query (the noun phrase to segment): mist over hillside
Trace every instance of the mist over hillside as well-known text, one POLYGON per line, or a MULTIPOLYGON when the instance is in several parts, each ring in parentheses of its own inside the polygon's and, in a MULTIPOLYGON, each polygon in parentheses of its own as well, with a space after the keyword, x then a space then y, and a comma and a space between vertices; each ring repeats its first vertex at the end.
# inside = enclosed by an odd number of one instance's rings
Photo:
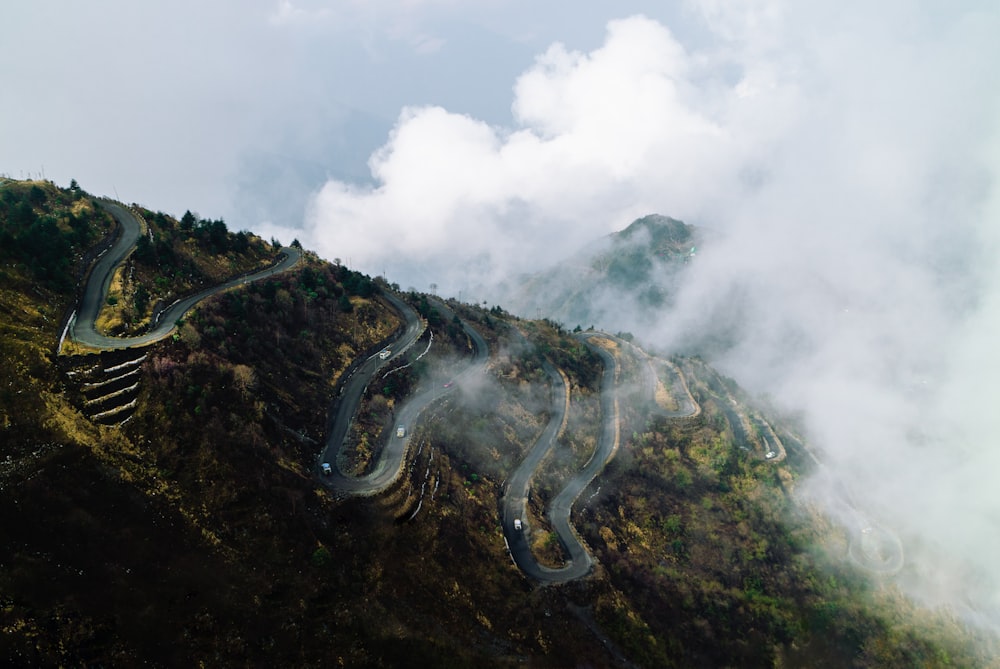
POLYGON ((562 324, 629 332, 652 351, 702 355, 782 411, 800 418, 804 437, 825 465, 807 495, 850 526, 857 518, 844 511, 832 490, 848 490, 870 520, 892 528, 903 536, 908 564, 898 581, 922 602, 954 606, 964 617, 995 629, 1000 621, 998 575, 989 557, 997 546, 992 524, 998 510, 990 478, 996 455, 985 408, 976 411, 984 378, 969 367, 973 354, 985 365, 996 358, 978 344, 984 321, 992 324, 988 258, 967 239, 934 238, 932 220, 921 236, 935 241, 929 249, 903 231, 893 242, 869 234, 849 240, 836 231, 813 230, 809 237, 787 237, 782 230, 714 235, 692 255, 662 252, 650 229, 681 231, 675 247, 703 235, 669 218, 650 216, 589 246, 569 260, 519 282, 506 299, 526 316, 549 312, 562 324))
POLYGON ((694 261, 697 249, 706 237, 705 231, 660 215, 650 215, 637 220, 620 232, 595 240, 567 259, 541 271, 506 282, 490 296, 513 312, 529 317, 546 316, 569 327, 593 325, 615 331, 630 331, 655 322, 658 313, 672 306, 682 283, 687 264, 694 261))
MULTIPOLYGON (((695 44, 681 42, 664 24, 639 16, 610 22, 603 45, 587 52, 554 43, 514 83, 511 127, 497 126, 438 107, 408 107, 370 164, 375 187, 329 181, 317 195, 303 232, 323 253, 351 249, 356 262, 380 272, 383 265, 407 282, 478 300, 493 298, 505 281, 570 258, 587 244, 651 211, 717 230, 721 236, 685 267, 683 288, 654 311, 641 293, 624 298, 597 294, 590 305, 606 327, 631 331, 659 352, 690 351, 709 341, 713 364, 803 423, 804 438, 821 454, 834 486, 846 486, 880 522, 899 531, 909 549, 902 581, 921 602, 952 605, 970 617, 1000 630, 999 498, 994 492, 1000 422, 988 399, 1000 396, 1000 355, 990 343, 1000 322, 1000 276, 997 272, 1000 74, 985 64, 1000 59, 994 35, 1000 28, 997 9, 973 2, 953 9, 925 7, 774 6, 771 11, 704 7, 710 38, 695 44)), ((551 298, 574 315, 573 287, 554 280, 551 298)), ((821 501, 831 482, 816 480, 815 497, 821 501)))
MULTIPOLYGON (((657 354, 613 333, 570 331, 549 318, 527 319, 493 308, 405 292, 295 246, 281 247, 188 212, 181 217, 93 198, 74 183, 62 190, 50 182, 1 180, 0 185, 0 344, 0 445, 0 507, 11 521, 0 526, 0 655, 13 665, 164 662, 318 664, 332 657, 350 666, 436 666, 444 655, 456 666, 586 663, 613 666, 989 666, 997 640, 940 612, 920 611, 901 597, 896 584, 924 583, 910 542, 798 433, 798 428, 697 357, 657 354), (817 514, 817 489, 827 495, 817 514)), ((656 286, 656 268, 690 268, 697 231, 675 220, 650 215, 593 248, 591 290, 624 296, 656 286)))
MULTIPOLYGON (((976 410, 985 379, 969 367, 972 356, 985 365, 996 358, 979 344, 984 321, 992 324, 990 286, 979 283, 987 260, 965 240, 942 240, 916 257, 901 257, 882 239, 848 245, 831 232, 825 250, 820 240, 721 234, 684 261, 658 259, 656 245, 641 237, 645 253, 638 253, 624 241, 615 246, 619 259, 631 259, 634 269, 628 282, 610 272, 596 272, 609 252, 603 245, 519 284, 527 314, 552 310, 562 322, 632 332, 643 345, 662 352, 702 355, 783 411, 801 418, 805 438, 826 465, 807 495, 849 524, 857 521, 853 511, 844 513, 833 490, 847 490, 872 521, 895 529, 903 538, 908 564, 898 581, 922 602, 954 606, 964 617, 995 629, 1000 620, 996 571, 991 560, 997 536, 991 528, 998 511, 990 480, 996 455, 985 408, 976 410), (648 300, 653 285, 666 297, 654 305, 648 300)), ((898 239, 901 249, 914 243, 898 239)))

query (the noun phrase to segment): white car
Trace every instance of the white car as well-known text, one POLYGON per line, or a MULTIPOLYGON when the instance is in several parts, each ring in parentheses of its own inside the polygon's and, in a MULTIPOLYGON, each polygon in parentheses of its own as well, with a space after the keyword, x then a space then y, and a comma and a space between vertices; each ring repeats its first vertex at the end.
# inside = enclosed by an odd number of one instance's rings
POLYGON ((396 432, 396 437, 399 438, 404 438, 406 433, 406 429, 402 426, 398 426, 396 432))
POLYGON ((513 523, 514 529, 518 531, 522 530, 522 524, 521 519, 517 518, 513 520, 513 523))
POLYGON ((324 475, 328 476, 332 475, 332 466, 328 463, 325 462, 321 464, 321 470, 324 475))
POLYGON ((773 451, 768 451, 765 455, 766 460, 767 459, 773 459, 777 454, 776 452, 772 450, 773 451))

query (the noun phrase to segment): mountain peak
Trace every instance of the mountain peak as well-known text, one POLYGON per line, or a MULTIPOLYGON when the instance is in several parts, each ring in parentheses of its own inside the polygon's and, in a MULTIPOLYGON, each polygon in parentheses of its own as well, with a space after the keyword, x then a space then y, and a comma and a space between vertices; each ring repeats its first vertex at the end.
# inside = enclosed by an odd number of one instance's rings
POLYGON ((658 214, 651 214, 636 220, 623 230, 617 233, 613 233, 611 237, 630 242, 635 235, 648 234, 651 247, 654 252, 659 252, 669 250, 678 252, 693 240, 694 234, 694 227, 676 219, 658 214))

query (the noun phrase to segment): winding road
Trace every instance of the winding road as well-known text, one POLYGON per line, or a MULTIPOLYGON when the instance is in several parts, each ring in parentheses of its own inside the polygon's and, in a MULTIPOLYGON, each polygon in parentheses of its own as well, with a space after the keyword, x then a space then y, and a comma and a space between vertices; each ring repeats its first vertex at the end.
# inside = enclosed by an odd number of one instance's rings
MULTIPOLYGON (((528 538, 532 529, 526 520, 527 495, 533 475, 554 444, 566 423, 569 398, 569 390, 562 375, 546 360, 542 367, 551 380, 553 394, 550 419, 546 427, 515 471, 508 479, 500 505, 502 526, 514 563, 528 576, 542 582, 560 582, 567 575, 564 569, 550 569, 539 564, 532 554, 528 538), (522 527, 520 531, 514 528, 514 519, 522 520, 522 527)), ((570 558, 577 567, 576 571, 582 570, 580 577, 589 571, 591 564, 590 558, 585 550, 576 555, 570 554, 570 558)))
POLYGON ((155 326, 147 333, 133 337, 110 337, 97 332, 95 324, 102 306, 107 296, 115 269, 123 262, 135 247, 142 232, 142 224, 132 211, 121 204, 109 201, 99 201, 100 206, 110 213, 120 226, 120 234, 110 249, 100 257, 94 266, 84 290, 77 313, 71 320, 68 327, 69 338, 77 343, 100 349, 121 349, 149 345, 170 335, 179 319, 198 303, 208 297, 233 287, 260 280, 288 270, 301 260, 301 251, 291 247, 282 247, 283 258, 276 264, 258 272, 230 280, 179 300, 162 312, 155 326))
MULTIPOLYGON (((461 324, 474 349, 474 354, 446 387, 427 383, 418 387, 414 395, 401 406, 394 421, 405 429, 405 437, 397 437, 395 430, 383 436, 386 442, 372 470, 364 476, 353 476, 341 471, 339 464, 351 422, 369 383, 377 371, 392 359, 381 360, 377 354, 370 357, 353 373, 344 388, 341 400, 320 461, 331 465, 331 474, 320 477, 325 485, 340 493, 354 495, 375 495, 389 488, 400 476, 409 444, 414 434, 412 427, 425 409, 455 389, 461 382, 482 371, 489 357, 489 351, 485 339, 462 319, 461 324)), ((413 309, 393 296, 390 301, 403 313, 407 321, 406 333, 393 346, 401 346, 393 357, 397 357, 413 344, 423 331, 424 325, 413 309)), ((455 314, 440 300, 432 300, 436 309, 442 312, 449 321, 455 314)))
MULTIPOLYGON (((374 494, 388 487, 397 478, 405 452, 407 439, 391 439, 383 451, 372 472, 363 477, 353 477, 342 472, 336 465, 351 424, 370 381, 379 370, 406 352, 424 332, 425 324, 413 309, 394 296, 386 295, 387 299, 400 311, 406 323, 403 333, 393 342, 383 342, 395 348, 395 354, 383 360, 376 352, 349 373, 347 381, 342 386, 334 419, 323 451, 320 455, 320 461, 334 464, 333 473, 320 479, 327 486, 346 493, 357 494, 374 494)), ((405 420, 401 411, 399 420, 405 420)))
POLYGON ((570 522, 572 506, 582 491, 602 470, 617 450, 620 439, 619 424, 620 418, 616 386, 620 371, 618 359, 607 350, 585 338, 587 345, 603 359, 604 367, 600 388, 600 401, 602 420, 601 432, 594 453, 582 469, 555 498, 549 508, 549 519, 569 557, 566 566, 560 569, 549 569, 539 566, 549 581, 566 581, 580 578, 589 573, 593 566, 594 559, 583 545, 570 522))
MULTIPOLYGON (((393 356, 383 359, 376 353, 355 367, 342 387, 335 416, 319 461, 333 464, 330 476, 317 475, 326 487, 347 495, 375 495, 387 489, 400 477, 413 429, 421 413, 460 385, 462 381, 483 370, 490 354, 485 339, 464 320, 459 321, 475 352, 450 384, 422 387, 398 410, 395 422, 407 428, 406 437, 400 438, 391 431, 372 471, 363 476, 349 476, 335 464, 367 386, 378 371, 405 352, 418 340, 426 326, 413 309, 391 294, 384 296, 405 319, 405 329, 395 340, 382 343, 394 347, 393 356)), ((513 531, 513 519, 524 516, 524 504, 531 478, 563 427, 568 403, 568 391, 560 373, 548 363, 544 364, 555 389, 562 389, 561 397, 554 402, 552 420, 510 480, 503 507, 504 526, 515 562, 530 576, 542 582, 561 582, 581 577, 590 572, 594 561, 573 530, 569 520, 571 507, 582 490, 600 472, 618 445, 617 400, 613 391, 619 363, 609 352, 588 342, 606 363, 601 386, 602 434, 595 452, 583 469, 554 500, 548 515, 570 558, 567 566, 557 570, 543 567, 533 558, 524 532, 513 531)), ((140 220, 125 205, 103 200, 100 205, 116 219, 121 231, 111 248, 98 259, 85 286, 78 311, 67 326, 70 340, 98 349, 120 349, 146 346, 168 337, 175 328, 176 321, 202 300, 227 289, 269 277, 292 268, 302 258, 299 249, 284 247, 282 260, 267 269, 220 284, 184 298, 167 308, 150 331, 137 337, 111 337, 97 332, 95 325, 115 271, 135 247, 143 229, 140 220)), ((455 315, 444 303, 434 299, 434 306, 450 321, 455 315)))
MULTIPOLYGON (((71 341, 98 349, 124 349, 149 345, 168 337, 176 327, 176 321, 202 300, 225 290, 260 280, 288 270, 298 263, 302 255, 299 249, 283 246, 281 260, 272 266, 255 273, 235 278, 176 301, 161 313, 155 325, 145 334, 132 337, 111 337, 97 332, 95 324, 108 293, 114 272, 133 250, 144 231, 142 221, 127 207, 114 201, 98 200, 99 205, 111 214, 119 226, 119 235, 110 248, 95 262, 78 307, 68 324, 66 333, 71 341)), ((337 411, 332 422, 322 460, 342 449, 345 437, 369 382, 378 370, 405 352, 422 334, 426 325, 414 310, 394 295, 383 293, 384 297, 402 316, 406 324, 404 330, 394 340, 384 341, 380 347, 394 346, 394 355, 384 359, 375 354, 354 367, 342 388, 337 411)), ((391 485, 399 477, 410 437, 400 438, 391 436, 373 471, 362 477, 351 477, 335 469, 332 475, 319 477, 326 486, 347 494, 376 494, 391 485)), ((412 425, 425 408, 453 390, 456 383, 483 369, 489 354, 485 339, 473 328, 462 320, 462 326, 475 352, 464 368, 447 387, 422 388, 398 411, 397 420, 401 425, 412 425)), ((434 300, 436 307, 450 319, 455 315, 442 302, 434 300)))
MULTIPOLYGON (((552 568, 539 564, 531 551, 529 539, 531 530, 525 518, 528 491, 533 475, 552 447, 565 425, 570 393, 562 375, 547 360, 542 366, 552 382, 553 396, 549 423, 508 481, 500 506, 502 527, 512 558, 517 566, 529 577, 546 584, 566 582, 584 577, 592 570, 595 560, 583 544, 570 521, 572 507, 582 492, 604 468, 614 455, 620 443, 620 414, 618 402, 618 384, 621 368, 618 357, 595 341, 601 339, 614 342, 624 354, 626 348, 637 361, 642 353, 647 364, 639 366, 640 382, 652 401, 656 386, 656 376, 647 354, 634 346, 605 333, 585 333, 578 336, 601 358, 604 365, 600 387, 602 426, 597 445, 590 459, 553 500, 546 514, 568 557, 565 567, 552 568), (521 520, 522 530, 515 529, 514 520, 521 520)), ((670 369, 676 373, 681 389, 675 391, 683 408, 677 411, 667 412, 669 418, 686 418, 697 415, 701 410, 691 395, 680 371, 670 364, 670 369)))
MULTIPOLYGON (((545 584, 566 582, 589 575, 596 561, 583 544, 570 522, 571 509, 581 493, 604 468, 620 445, 618 385, 621 368, 618 357, 595 340, 613 341, 623 355, 628 350, 639 363, 640 384, 652 400, 659 382, 650 357, 636 347, 605 333, 584 333, 578 336, 601 358, 604 366, 600 384, 601 427, 598 442, 589 460, 553 500, 546 514, 568 557, 565 567, 551 568, 539 564, 532 553, 529 540, 532 529, 526 519, 527 496, 533 476, 566 426, 570 394, 564 375, 546 360, 542 367, 551 380, 552 402, 549 422, 507 482, 500 504, 501 524, 513 561, 529 577, 545 584), (523 522, 521 530, 515 528, 515 519, 523 522)), ((405 437, 398 437, 392 429, 371 472, 359 477, 346 474, 337 467, 351 423, 368 386, 378 371, 407 351, 422 335, 427 325, 412 308, 395 296, 384 292, 384 297, 406 321, 402 332, 380 346, 393 346, 393 355, 384 359, 377 353, 354 363, 343 383, 326 442, 317 462, 317 478, 328 488, 345 495, 375 495, 389 488, 400 477, 414 427, 423 411, 477 373, 482 373, 490 355, 485 339, 464 320, 459 320, 473 351, 449 384, 425 381, 399 409, 394 422, 405 428, 405 437), (331 464, 329 476, 321 473, 319 463, 331 464)), ((127 338, 108 337, 96 331, 95 322, 108 293, 114 270, 130 255, 143 231, 142 222, 126 206, 105 200, 99 204, 115 218, 121 231, 111 248, 96 261, 76 312, 69 322, 67 335, 75 342, 99 349, 120 349, 145 346, 166 338, 174 330, 176 321, 200 301, 219 292, 288 271, 302 258, 300 249, 282 247, 283 258, 271 267, 212 287, 173 303, 163 312, 149 333, 127 338)), ((886 571, 898 569, 895 544, 884 530, 868 527, 852 554, 859 563, 876 563, 886 571)), ((679 409, 664 412, 668 418, 687 418, 698 414, 701 410, 688 389, 683 372, 670 362, 666 365, 675 382, 670 384, 679 409)), ((432 299, 435 307, 450 321, 455 315, 441 300, 432 299)), ((744 428, 741 420, 728 416, 735 429, 744 428)), ((735 413, 724 401, 719 403, 728 414, 735 413)))

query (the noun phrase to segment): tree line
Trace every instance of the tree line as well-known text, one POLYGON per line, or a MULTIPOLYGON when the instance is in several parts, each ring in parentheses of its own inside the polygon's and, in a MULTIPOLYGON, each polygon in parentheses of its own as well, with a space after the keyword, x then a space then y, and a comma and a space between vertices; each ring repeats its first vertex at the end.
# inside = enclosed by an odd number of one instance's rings
POLYGON ((68 290, 72 288, 72 264, 75 252, 79 252, 96 242, 100 228, 95 223, 106 215, 92 206, 82 206, 75 203, 83 196, 79 190, 62 191, 52 187, 13 181, 8 181, 0 185, 0 259, 6 262, 23 263, 29 275, 35 282, 56 290, 68 290))

